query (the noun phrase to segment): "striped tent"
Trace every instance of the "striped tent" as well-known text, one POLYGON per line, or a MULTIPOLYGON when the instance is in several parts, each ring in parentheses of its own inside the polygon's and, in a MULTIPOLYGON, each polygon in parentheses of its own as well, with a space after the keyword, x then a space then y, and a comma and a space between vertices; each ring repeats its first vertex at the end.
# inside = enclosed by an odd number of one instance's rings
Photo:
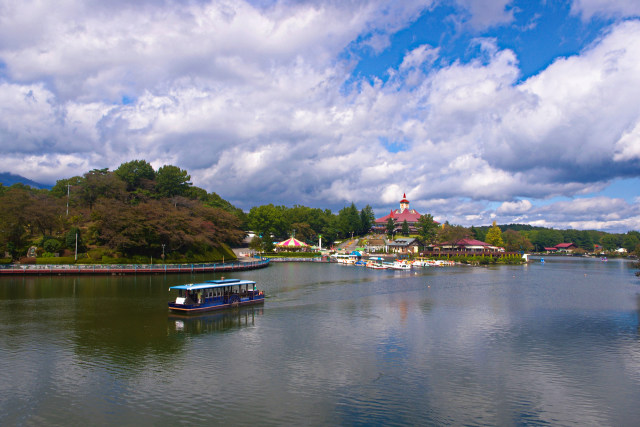
POLYGON ((276 244, 276 247, 281 248, 295 249, 296 248, 304 248, 309 246, 305 243, 298 240, 293 237, 283 241, 276 244))

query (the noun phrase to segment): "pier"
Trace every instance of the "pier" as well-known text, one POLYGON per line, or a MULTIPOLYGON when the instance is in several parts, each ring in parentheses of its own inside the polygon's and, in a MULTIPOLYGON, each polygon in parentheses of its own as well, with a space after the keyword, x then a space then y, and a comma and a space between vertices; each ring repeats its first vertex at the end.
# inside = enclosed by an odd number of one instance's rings
POLYGON ((102 264, 94 265, 87 264, 75 265, 12 265, 0 267, 0 276, 9 275, 127 275, 150 274, 195 273, 243 271, 264 268, 269 265, 270 260, 265 258, 255 261, 200 264, 138 264, 106 265, 102 264))

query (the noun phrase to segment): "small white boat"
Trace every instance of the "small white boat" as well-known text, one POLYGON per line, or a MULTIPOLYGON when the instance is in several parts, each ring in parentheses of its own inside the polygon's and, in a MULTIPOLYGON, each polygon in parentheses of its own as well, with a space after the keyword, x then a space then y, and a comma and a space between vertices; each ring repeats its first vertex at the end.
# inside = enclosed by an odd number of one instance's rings
POLYGON ((385 264, 389 266, 388 268, 396 270, 401 270, 406 271, 411 270, 412 267, 411 264, 405 261, 403 261, 397 260, 390 264, 385 264))

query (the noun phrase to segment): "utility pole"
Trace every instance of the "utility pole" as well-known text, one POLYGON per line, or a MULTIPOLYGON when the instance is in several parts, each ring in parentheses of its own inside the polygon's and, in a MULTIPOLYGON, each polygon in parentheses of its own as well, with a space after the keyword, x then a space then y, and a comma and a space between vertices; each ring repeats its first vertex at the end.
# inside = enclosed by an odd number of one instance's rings
POLYGON ((67 197, 66 210, 66 214, 68 217, 69 211, 69 203, 70 189, 70 185, 68 182, 67 186, 68 192, 67 197))

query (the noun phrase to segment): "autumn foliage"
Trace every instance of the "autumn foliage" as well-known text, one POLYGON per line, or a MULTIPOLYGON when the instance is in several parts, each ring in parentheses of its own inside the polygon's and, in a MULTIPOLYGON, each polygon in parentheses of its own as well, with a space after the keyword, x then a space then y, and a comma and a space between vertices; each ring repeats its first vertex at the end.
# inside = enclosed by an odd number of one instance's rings
POLYGON ((125 258, 139 255, 152 256, 158 260, 162 255, 178 257, 188 254, 203 254, 226 245, 237 245, 245 235, 242 229, 244 213, 216 195, 191 185, 189 175, 175 166, 164 166, 156 172, 146 161, 137 160, 122 165, 114 172, 105 169, 89 171, 83 175, 61 180, 50 190, 38 190, 18 183, 6 188, 0 184, 0 251, 15 259, 23 257, 30 246, 37 246, 39 255, 48 249, 58 249, 62 252, 75 250, 75 231, 79 236, 80 250, 86 253, 98 249, 105 255, 125 258))

